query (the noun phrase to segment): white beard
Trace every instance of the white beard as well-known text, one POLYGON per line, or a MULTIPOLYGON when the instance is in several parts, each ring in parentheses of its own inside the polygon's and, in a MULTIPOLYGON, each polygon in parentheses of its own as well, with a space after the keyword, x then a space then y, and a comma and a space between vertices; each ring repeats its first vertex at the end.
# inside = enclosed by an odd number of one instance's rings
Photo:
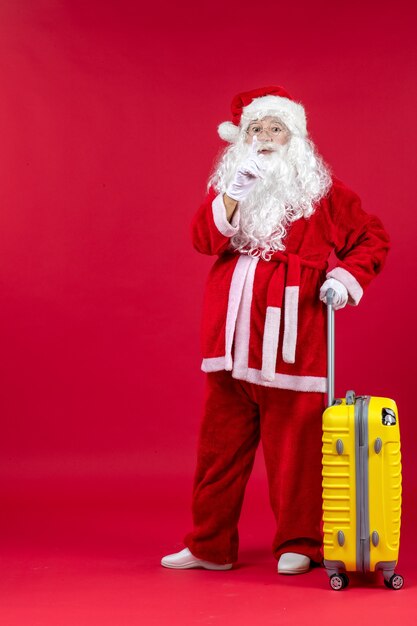
MULTIPOLYGON (((285 250, 284 240, 289 225, 302 217, 310 217, 315 209, 315 205, 327 192, 331 185, 330 173, 321 158, 315 152, 314 146, 310 140, 292 136, 287 144, 283 146, 259 142, 259 150, 266 146, 274 150, 264 158, 267 163, 264 179, 259 179, 247 198, 239 203, 240 220, 238 233, 231 238, 232 247, 242 253, 269 260, 274 252, 285 250)), ((209 182, 220 193, 225 193, 239 166, 248 155, 251 147, 244 142, 244 137, 240 137, 237 143, 226 148, 209 182)))

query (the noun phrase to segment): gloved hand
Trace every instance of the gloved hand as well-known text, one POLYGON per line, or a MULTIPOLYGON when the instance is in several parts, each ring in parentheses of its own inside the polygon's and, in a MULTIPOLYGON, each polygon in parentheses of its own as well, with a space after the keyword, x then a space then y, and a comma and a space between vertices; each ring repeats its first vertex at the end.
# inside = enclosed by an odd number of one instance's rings
POLYGON ((332 305, 334 310, 337 310, 342 308, 347 304, 348 300, 348 292, 345 286, 339 281, 333 278, 328 278, 323 284, 320 290, 320 300, 327 304, 326 295, 329 288, 333 289, 335 293, 333 297, 332 305))
POLYGON ((250 154, 241 165, 237 171, 233 180, 229 185, 226 191, 227 196, 239 202, 246 198, 255 185, 259 178, 263 178, 263 174, 265 163, 265 156, 257 152, 257 137, 254 135, 251 147, 250 154))

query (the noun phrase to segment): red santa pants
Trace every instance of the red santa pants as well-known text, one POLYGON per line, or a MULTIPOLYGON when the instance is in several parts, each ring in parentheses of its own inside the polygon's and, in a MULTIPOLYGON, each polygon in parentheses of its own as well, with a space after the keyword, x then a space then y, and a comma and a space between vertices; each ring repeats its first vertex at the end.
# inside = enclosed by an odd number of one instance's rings
POLYGON ((185 544, 196 557, 220 564, 236 562, 238 552, 238 523, 246 485, 252 469, 258 442, 262 441, 268 479, 271 505, 276 519, 277 530, 273 542, 273 554, 277 559, 283 552, 294 552, 308 556, 314 561, 320 562, 322 538, 321 529, 321 418, 325 405, 324 393, 299 392, 265 387, 233 379, 230 372, 221 371, 207 374, 206 400, 198 447, 198 454, 192 504, 194 530, 185 537, 185 544))

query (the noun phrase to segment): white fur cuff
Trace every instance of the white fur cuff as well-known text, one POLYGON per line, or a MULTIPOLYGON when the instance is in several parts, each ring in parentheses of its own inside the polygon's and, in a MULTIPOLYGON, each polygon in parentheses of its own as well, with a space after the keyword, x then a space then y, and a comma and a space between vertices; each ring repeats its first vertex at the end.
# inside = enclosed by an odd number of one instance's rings
POLYGON ((327 274, 326 278, 333 278, 337 280, 343 284, 346 288, 348 292, 349 298, 347 303, 354 306, 358 305, 363 295, 363 290, 361 286, 354 276, 349 272, 343 268, 339 267, 336 267, 327 274))
POLYGON ((229 223, 226 217, 226 209, 223 200, 222 194, 220 194, 212 201, 212 207, 213 217, 215 225, 221 234, 227 237, 231 237, 238 232, 239 220, 239 215, 237 208, 232 219, 233 225, 229 223))

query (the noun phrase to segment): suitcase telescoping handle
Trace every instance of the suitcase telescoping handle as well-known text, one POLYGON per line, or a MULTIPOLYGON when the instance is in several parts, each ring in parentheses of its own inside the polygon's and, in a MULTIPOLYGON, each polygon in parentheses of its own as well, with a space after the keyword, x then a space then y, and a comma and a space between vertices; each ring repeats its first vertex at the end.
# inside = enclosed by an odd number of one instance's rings
POLYGON ((332 304, 335 291, 331 288, 326 291, 327 313, 327 402, 329 407, 333 405, 335 400, 334 395, 335 385, 334 387, 335 379, 335 319, 334 310, 332 304))
MULTIPOLYGON (((335 401, 334 392, 335 394, 335 314, 332 304, 335 291, 331 288, 329 288, 326 293, 327 311, 327 399, 328 407, 332 406, 335 401)), ((349 405, 355 404, 355 400, 356 396, 354 390, 349 390, 346 394, 346 404, 349 405)))

